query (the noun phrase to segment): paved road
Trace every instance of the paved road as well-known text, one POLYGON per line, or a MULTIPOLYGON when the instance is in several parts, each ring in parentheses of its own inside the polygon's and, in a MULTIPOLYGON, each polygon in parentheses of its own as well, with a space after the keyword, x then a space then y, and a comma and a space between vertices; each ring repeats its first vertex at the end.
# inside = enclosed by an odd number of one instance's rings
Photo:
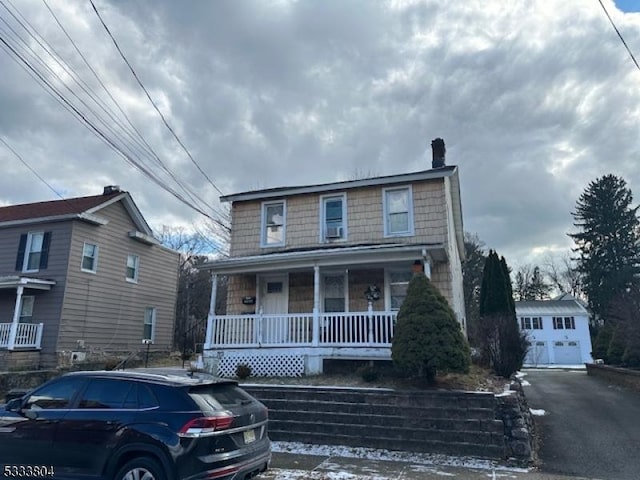
POLYGON ((542 462, 541 470, 545 472, 613 480, 638 480, 640 476, 640 393, 609 384, 601 378, 588 376, 585 371, 527 370, 524 378, 530 385, 524 385, 530 409, 542 409, 546 411, 545 415, 536 417, 536 425, 541 438, 540 458, 542 462))

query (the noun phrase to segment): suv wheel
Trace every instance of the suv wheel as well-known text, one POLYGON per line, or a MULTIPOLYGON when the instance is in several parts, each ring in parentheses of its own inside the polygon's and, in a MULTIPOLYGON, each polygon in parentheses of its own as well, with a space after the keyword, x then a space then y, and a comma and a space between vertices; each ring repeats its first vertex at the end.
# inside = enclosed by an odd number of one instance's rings
POLYGON ((166 478, 162 468, 157 461, 148 457, 141 457, 129 461, 119 470, 114 480, 166 480, 166 478))

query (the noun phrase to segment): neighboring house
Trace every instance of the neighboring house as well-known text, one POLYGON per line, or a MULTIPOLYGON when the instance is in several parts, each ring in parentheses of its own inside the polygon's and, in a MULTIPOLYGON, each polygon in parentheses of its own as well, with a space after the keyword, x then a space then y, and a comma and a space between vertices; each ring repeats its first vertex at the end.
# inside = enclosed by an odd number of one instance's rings
POLYGON ((593 362, 591 354, 592 350, 589 328, 589 314, 587 310, 579 301, 569 294, 564 294, 552 300, 544 301, 523 301, 515 302, 518 321, 521 330, 527 333, 529 349, 525 361, 525 366, 563 366, 580 365, 593 362))
POLYGON ((159 245, 130 195, 116 187, 105 187, 103 195, 10 206, 0 208, 0 365, 9 367, 18 365, 48 367, 97 356, 103 357, 146 349, 142 340, 151 340, 150 351, 169 350, 172 343, 179 258, 178 253, 159 245))
POLYGON ((434 161, 432 169, 413 173, 317 185, 288 187, 246 192, 222 197, 222 201, 231 203, 232 226, 230 256, 204 265, 212 273, 213 285, 211 305, 215 305, 217 277, 221 275, 228 277, 227 311, 225 316, 210 310, 205 345, 205 361, 222 376, 235 375, 236 365, 248 363, 256 375, 296 375, 322 372, 324 359, 390 359, 390 350, 397 312, 406 294, 408 282, 416 270, 426 273, 446 298, 464 330, 465 322, 461 260, 464 254, 462 214, 457 166, 444 166, 444 142, 439 138, 432 143, 434 161))

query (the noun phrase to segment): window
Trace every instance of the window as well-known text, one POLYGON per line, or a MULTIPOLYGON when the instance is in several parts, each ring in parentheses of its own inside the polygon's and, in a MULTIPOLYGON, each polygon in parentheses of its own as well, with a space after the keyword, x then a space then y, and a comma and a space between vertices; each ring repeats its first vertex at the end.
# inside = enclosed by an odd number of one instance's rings
POLYGON ((28 232, 30 233, 21 235, 19 243, 18 253, 16 261, 16 271, 29 272, 36 272, 42 269, 46 269, 48 262, 48 255, 51 236, 51 232, 28 232))
POLYGON ((156 312, 156 308, 152 307, 146 307, 144 317, 143 336, 143 340, 147 340, 154 341, 155 331, 156 312))
POLYGON ((343 194, 339 195, 321 197, 321 241, 332 241, 346 238, 346 196, 343 194))
POLYGON ((413 275, 413 271, 408 270, 404 271, 389 272, 388 279, 389 288, 390 306, 391 310, 395 311, 399 310, 406 296, 409 283, 413 275))
POLYGON ((525 330, 538 329, 536 330, 542 329, 542 317, 521 317, 521 329, 525 330))
POLYGON ((92 379, 88 386, 82 395, 77 408, 88 409, 106 409, 137 408, 138 404, 137 397, 137 391, 134 383, 125 381, 106 379, 92 379))
POLYGON ((43 409, 62 409, 69 408, 69 406, 85 381, 80 378, 68 378, 48 384, 35 392, 27 398, 23 408, 36 410, 43 409))
POLYGON ((130 282, 138 282, 139 257, 135 255, 128 255, 127 259, 126 276, 126 280, 130 282))
POLYGON ((83 249, 82 262, 81 267, 82 271, 87 272, 95 273, 97 271, 98 249, 97 245, 88 243, 84 243, 83 249))
POLYGON ((574 317, 553 317, 553 321, 554 329, 575 329, 575 322, 574 317))
POLYGON ((384 204, 383 202, 384 218, 384 232, 385 236, 413 235, 413 209, 412 192, 410 187, 404 187, 400 188, 391 188, 383 190, 384 204))
POLYGON ((262 229, 261 244, 263 247, 284 245, 285 241, 286 219, 286 206, 284 201, 278 201, 280 202, 263 203, 262 208, 262 229))
POLYGON ((19 323, 32 323, 33 311, 35 296, 23 296, 21 300, 20 316, 19 323))
POLYGON ((345 279, 344 275, 326 275, 324 278, 324 312, 345 312, 345 279))

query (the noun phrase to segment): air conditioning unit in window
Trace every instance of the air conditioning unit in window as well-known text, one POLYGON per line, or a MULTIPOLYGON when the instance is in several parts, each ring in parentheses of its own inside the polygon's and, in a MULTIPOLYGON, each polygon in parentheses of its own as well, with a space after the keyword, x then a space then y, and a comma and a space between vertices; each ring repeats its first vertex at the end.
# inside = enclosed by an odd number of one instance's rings
POLYGON ((339 226, 340 227, 328 227, 326 231, 326 238, 330 239, 331 238, 342 238, 343 230, 343 228, 339 226))

